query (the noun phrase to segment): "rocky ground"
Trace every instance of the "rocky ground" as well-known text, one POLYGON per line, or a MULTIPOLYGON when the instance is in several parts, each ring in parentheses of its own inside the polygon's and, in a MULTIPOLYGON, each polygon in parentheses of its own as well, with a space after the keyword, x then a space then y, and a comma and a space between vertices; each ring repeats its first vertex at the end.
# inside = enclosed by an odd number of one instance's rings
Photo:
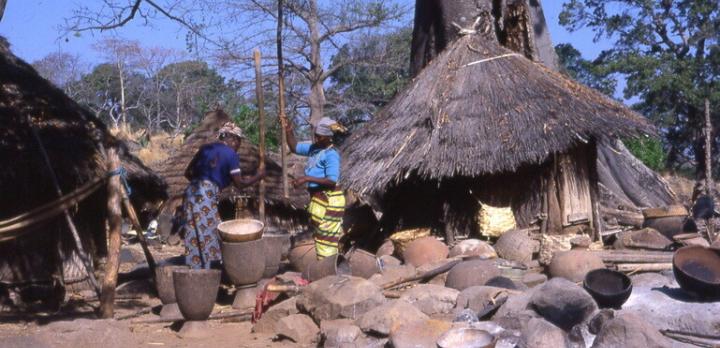
MULTIPOLYGON (((400 251, 391 243, 384 245, 376 256, 383 262, 352 268, 350 274, 323 277, 272 302, 256 325, 251 324, 246 316, 209 321, 200 338, 187 337, 178 332, 179 323, 152 323, 158 316, 160 304, 148 279, 134 280, 119 287, 115 320, 96 320, 92 314, 97 302, 89 298, 72 298, 60 313, 3 317, 0 326, 0 347, 146 347, 161 346, 184 347, 283 347, 287 346, 370 347, 688 347, 695 345, 711 347, 720 343, 711 339, 720 333, 720 303, 700 299, 682 290, 674 279, 672 271, 631 273, 633 292, 621 309, 601 309, 581 284, 585 274, 592 269, 611 267, 586 239, 581 238, 565 243, 540 242, 523 233, 501 238, 494 246, 480 240, 464 240, 451 248, 431 237, 413 241, 400 251), (552 251, 542 250, 542 245, 552 245, 552 251)), ((142 268, 142 255, 136 245, 125 248, 122 268, 125 272, 142 268)), ((232 313, 232 287, 223 286, 213 313, 232 313)), ((165 247, 155 250, 159 259, 178 255, 181 250, 165 247)), ((307 268, 290 254, 290 267, 307 268)), ((303 274, 287 271, 282 279, 298 278, 303 274)))

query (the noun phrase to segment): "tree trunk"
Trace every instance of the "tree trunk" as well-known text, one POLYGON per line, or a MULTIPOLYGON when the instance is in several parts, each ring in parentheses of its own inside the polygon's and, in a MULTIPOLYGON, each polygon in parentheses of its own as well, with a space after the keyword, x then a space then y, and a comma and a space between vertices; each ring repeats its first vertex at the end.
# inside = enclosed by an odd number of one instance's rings
POLYGON ((709 99, 705 98, 704 102, 705 112, 705 193, 709 195, 713 195, 712 162, 712 132, 713 134, 710 112, 709 99))
POLYGON ((121 99, 120 111, 121 113, 121 126, 125 132, 127 130, 126 105, 125 89, 124 82, 124 77, 122 63, 118 61, 117 65, 119 76, 121 99))
MULTIPOLYGON (((100 301, 100 316, 103 318, 112 318, 114 310, 115 289, 117 284, 117 280, 119 265, 119 257, 121 246, 121 232, 122 218, 120 177, 117 174, 108 178, 108 201, 107 210, 109 246, 107 262, 105 266, 105 270, 100 301)), ((107 167, 108 171, 116 171, 120 166, 120 162, 116 147, 110 147, 107 152, 107 167)))
POLYGON ((311 93, 309 99, 309 103, 311 111, 310 116, 310 123, 314 125, 318 121, 324 116, 324 108, 326 101, 324 90, 322 77, 323 73, 321 54, 321 49, 320 36, 318 26, 319 22, 317 0, 309 0, 308 27, 310 32, 311 66, 309 73, 311 82, 311 93))
POLYGON ((1 22, 4 14, 4 13, 7 2, 7 0, 0 0, 0 20, 1 22))

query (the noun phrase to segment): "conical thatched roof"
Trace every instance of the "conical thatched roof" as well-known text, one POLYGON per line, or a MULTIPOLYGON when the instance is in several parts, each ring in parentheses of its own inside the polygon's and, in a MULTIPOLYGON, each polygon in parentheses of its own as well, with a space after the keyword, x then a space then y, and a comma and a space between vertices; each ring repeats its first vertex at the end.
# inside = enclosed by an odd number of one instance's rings
MULTIPOLYGON (((180 199, 188 183, 184 175, 184 171, 194 155, 201 146, 208 143, 216 142, 218 131, 223 124, 231 120, 229 116, 220 109, 206 114, 201 122, 185 140, 183 145, 170 154, 169 159, 156 165, 157 172, 168 182, 171 199, 180 199)), ((286 201, 283 196, 281 168, 279 161, 275 161, 272 156, 266 156, 266 203, 276 205, 283 206, 293 209, 302 209, 310 198, 302 188, 294 188, 290 185, 290 198, 286 201)), ((241 147, 238 151, 241 161, 241 169, 244 174, 250 175, 255 173, 259 160, 258 156, 259 152, 257 147, 247 141, 243 141, 241 147)), ((302 165, 296 157, 289 157, 289 168, 290 174, 295 176, 300 175, 297 171, 302 169, 302 165)), ((243 193, 254 197, 258 196, 257 185, 245 189, 243 193)), ((227 190, 234 190, 232 186, 227 190)))
POLYGON ((350 138, 343 149, 343 185, 362 194, 379 193, 390 184, 401 180, 411 174, 428 179, 440 179, 453 176, 473 176, 512 171, 523 165, 544 162, 551 153, 561 153, 582 142, 602 136, 623 136, 654 131, 644 118, 616 101, 478 35, 469 35, 459 39, 437 57, 374 119, 350 138))

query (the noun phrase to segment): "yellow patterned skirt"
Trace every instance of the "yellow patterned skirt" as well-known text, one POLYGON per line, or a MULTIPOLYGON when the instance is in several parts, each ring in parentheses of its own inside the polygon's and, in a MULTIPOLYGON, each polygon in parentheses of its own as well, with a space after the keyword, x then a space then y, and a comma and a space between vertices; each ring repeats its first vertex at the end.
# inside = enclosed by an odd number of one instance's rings
POLYGON ((328 190, 311 193, 311 201, 307 208, 311 216, 311 223, 317 256, 318 260, 338 253, 338 244, 343 233, 342 225, 345 206, 345 198, 344 193, 340 190, 328 190))

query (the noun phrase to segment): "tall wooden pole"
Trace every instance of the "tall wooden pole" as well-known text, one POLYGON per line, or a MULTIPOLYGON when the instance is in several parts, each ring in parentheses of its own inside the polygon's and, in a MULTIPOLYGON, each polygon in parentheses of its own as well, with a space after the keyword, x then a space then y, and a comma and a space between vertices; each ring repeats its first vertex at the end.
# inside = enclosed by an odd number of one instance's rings
POLYGON ((713 195, 712 163, 712 126, 711 122, 710 113, 709 99, 707 97, 704 101, 705 105, 705 168, 706 182, 705 184, 706 188, 705 193, 708 195, 713 195))
MULTIPOLYGON (((113 318, 115 291, 118 277, 119 259, 121 243, 122 207, 121 208, 122 192, 122 188, 119 175, 112 175, 108 181, 108 202, 107 209, 108 231, 109 244, 108 249, 108 256, 105 268, 105 276, 103 280, 101 297, 100 298, 100 314, 102 318, 113 318)), ((112 147, 107 151, 107 166, 108 172, 112 172, 116 170, 120 167, 120 161, 116 148, 112 147)))
POLYGON ((289 188, 287 168, 287 140, 285 131, 283 126, 286 122, 284 91, 284 69, 282 45, 283 12, 283 0, 278 0, 278 9, 277 40, 278 78, 278 114, 281 124, 281 152, 282 181, 283 189, 283 194, 285 199, 289 199, 289 188))
MULTIPOLYGON (((254 54, 256 81, 256 93, 259 118, 259 168, 263 171, 265 168, 265 126, 264 103, 264 97, 262 84, 261 55, 259 50, 255 49, 254 54)), ((265 179, 261 178, 259 186, 259 213, 261 221, 265 222, 265 179)))

